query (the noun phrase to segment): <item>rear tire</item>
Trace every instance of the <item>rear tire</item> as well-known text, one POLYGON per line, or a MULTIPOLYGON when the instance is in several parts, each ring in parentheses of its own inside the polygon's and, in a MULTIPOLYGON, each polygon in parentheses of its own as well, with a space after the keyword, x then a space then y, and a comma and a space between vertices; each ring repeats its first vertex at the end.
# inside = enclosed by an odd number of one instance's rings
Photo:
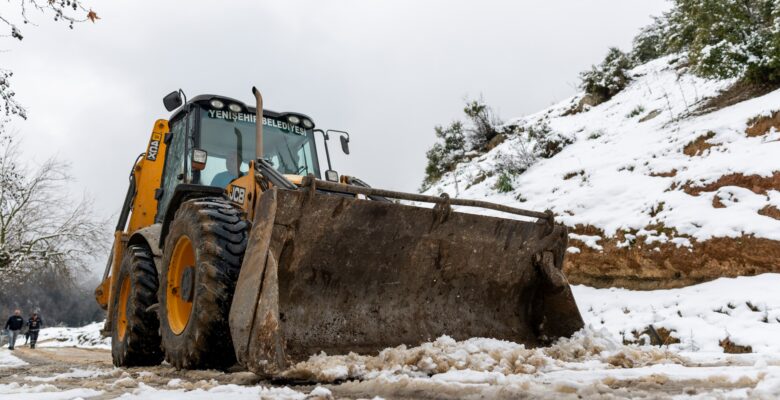
POLYGON ((177 369, 222 368, 232 367, 236 360, 228 324, 229 311, 248 236, 248 224, 243 211, 222 198, 204 198, 185 201, 177 212, 165 241, 160 287, 158 291, 159 301, 160 331, 166 360, 177 369))
POLYGON ((130 245, 125 252, 118 276, 115 282, 112 310, 113 314, 112 345, 112 356, 113 364, 118 367, 143 366, 159 365, 163 357, 159 332, 159 322, 156 312, 146 310, 157 302, 158 278, 151 251, 147 247, 136 245, 130 245))

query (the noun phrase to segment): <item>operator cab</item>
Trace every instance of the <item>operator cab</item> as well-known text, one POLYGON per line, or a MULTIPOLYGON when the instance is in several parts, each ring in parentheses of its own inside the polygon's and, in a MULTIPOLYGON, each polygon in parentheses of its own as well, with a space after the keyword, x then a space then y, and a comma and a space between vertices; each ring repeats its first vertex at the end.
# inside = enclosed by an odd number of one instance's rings
MULTIPOLYGON (((165 162, 160 187, 156 196, 158 203, 158 218, 161 218, 178 185, 187 184, 225 189, 230 182, 248 172, 249 164, 256 156, 256 109, 234 99, 215 95, 200 95, 183 102, 181 92, 174 92, 163 98, 167 111, 175 111, 169 120, 170 131, 164 139, 167 145, 165 162)), ((314 122, 307 115, 288 112, 280 113, 264 109, 262 121, 264 125, 263 155, 281 174, 304 176, 312 174, 319 179, 321 175, 315 140, 314 122)))
MULTIPOLYGON (((256 149, 256 110, 239 101, 222 96, 208 95, 201 95, 194 98, 171 117, 172 141, 175 147, 177 132, 187 129, 191 131, 189 149, 198 149, 206 152, 205 167, 201 170, 187 169, 188 183, 219 187, 224 188, 232 180, 246 173, 249 167, 249 161, 255 159, 256 149)), ((264 109, 263 121, 264 127, 264 155, 281 174, 305 176, 311 174, 321 178, 314 135, 314 124, 309 117, 298 113, 279 113, 264 109)), ((191 157, 191 150, 179 153, 191 157)), ((184 166, 189 166, 190 162, 183 162, 184 166)))
MULTIPOLYGON (((157 221, 164 217, 164 212, 178 187, 185 185, 200 187, 192 189, 206 192, 227 188, 228 184, 247 173, 251 162, 257 156, 256 147, 256 108, 229 97, 214 95, 199 95, 188 101, 180 89, 165 96, 163 102, 167 110, 173 112, 169 120, 169 133, 165 135, 166 153, 160 187, 155 194, 158 204, 157 221)), ((275 170, 293 181, 300 182, 301 177, 309 175, 322 179, 314 134, 322 134, 328 169, 324 174, 327 181, 339 182, 338 172, 332 170, 328 148, 329 133, 338 134, 342 149, 348 155, 349 134, 342 131, 316 129, 312 119, 304 114, 289 112, 278 113, 264 108, 262 117, 263 129, 263 158, 269 162, 275 170)))

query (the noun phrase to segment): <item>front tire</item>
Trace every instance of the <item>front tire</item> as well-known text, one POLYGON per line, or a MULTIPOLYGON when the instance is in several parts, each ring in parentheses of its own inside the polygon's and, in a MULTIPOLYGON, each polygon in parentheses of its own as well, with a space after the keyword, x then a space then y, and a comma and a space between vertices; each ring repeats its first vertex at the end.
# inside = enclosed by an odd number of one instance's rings
POLYGON ((138 245, 130 245, 125 252, 115 284, 112 308, 113 316, 112 342, 112 356, 113 364, 118 367, 143 366, 159 365, 163 358, 159 328, 159 322, 157 314, 153 311, 147 311, 149 307, 157 303, 158 278, 151 251, 146 247, 138 245))
POLYGON ((160 331, 166 360, 178 369, 227 368, 235 364, 235 356, 228 324, 229 311, 248 236, 248 224, 242 211, 222 198, 203 198, 184 202, 177 212, 165 241, 160 286, 158 292, 159 301, 160 331))

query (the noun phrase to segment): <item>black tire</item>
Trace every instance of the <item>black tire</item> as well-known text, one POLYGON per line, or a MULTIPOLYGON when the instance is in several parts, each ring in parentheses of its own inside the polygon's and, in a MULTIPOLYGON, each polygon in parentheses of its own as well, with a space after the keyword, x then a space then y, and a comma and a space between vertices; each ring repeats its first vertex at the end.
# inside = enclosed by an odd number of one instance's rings
POLYGON ((151 252, 146 246, 132 245, 126 249, 117 279, 115 281, 113 291, 113 300, 112 359, 115 366, 122 367, 159 365, 163 359, 158 317, 155 311, 146 311, 149 307, 157 303, 158 277, 151 252), (129 281, 126 304, 120 304, 120 290, 125 279, 129 281), (125 307, 126 325, 122 333, 119 319, 121 312, 121 307, 125 307))
POLYGON ((185 201, 177 211, 166 238, 161 273, 161 284, 158 291, 160 330, 166 360, 177 369, 227 368, 235 364, 236 360, 228 324, 229 312, 247 240, 249 226, 243 211, 223 198, 204 198, 185 201), (178 334, 172 329, 168 313, 168 277, 175 246, 183 236, 190 240, 194 254, 194 264, 191 269, 191 310, 186 324, 178 334))

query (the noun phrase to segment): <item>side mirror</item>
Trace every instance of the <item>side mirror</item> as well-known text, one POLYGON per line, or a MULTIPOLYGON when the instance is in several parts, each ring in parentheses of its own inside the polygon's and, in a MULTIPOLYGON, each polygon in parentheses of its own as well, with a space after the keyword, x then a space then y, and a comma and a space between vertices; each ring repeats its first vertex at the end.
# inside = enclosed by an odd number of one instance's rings
POLYGON ((180 91, 175 91, 170 93, 163 98, 163 102, 166 110, 170 112, 180 107, 183 103, 180 91))
POLYGON ((200 149, 192 149, 192 160, 191 165, 193 170, 197 171, 201 171, 205 169, 208 156, 207 151, 200 149))
POLYGON ((344 153, 348 155, 350 154, 349 147, 348 142, 349 144, 349 135, 345 133, 340 136, 340 138, 341 146, 344 153))

